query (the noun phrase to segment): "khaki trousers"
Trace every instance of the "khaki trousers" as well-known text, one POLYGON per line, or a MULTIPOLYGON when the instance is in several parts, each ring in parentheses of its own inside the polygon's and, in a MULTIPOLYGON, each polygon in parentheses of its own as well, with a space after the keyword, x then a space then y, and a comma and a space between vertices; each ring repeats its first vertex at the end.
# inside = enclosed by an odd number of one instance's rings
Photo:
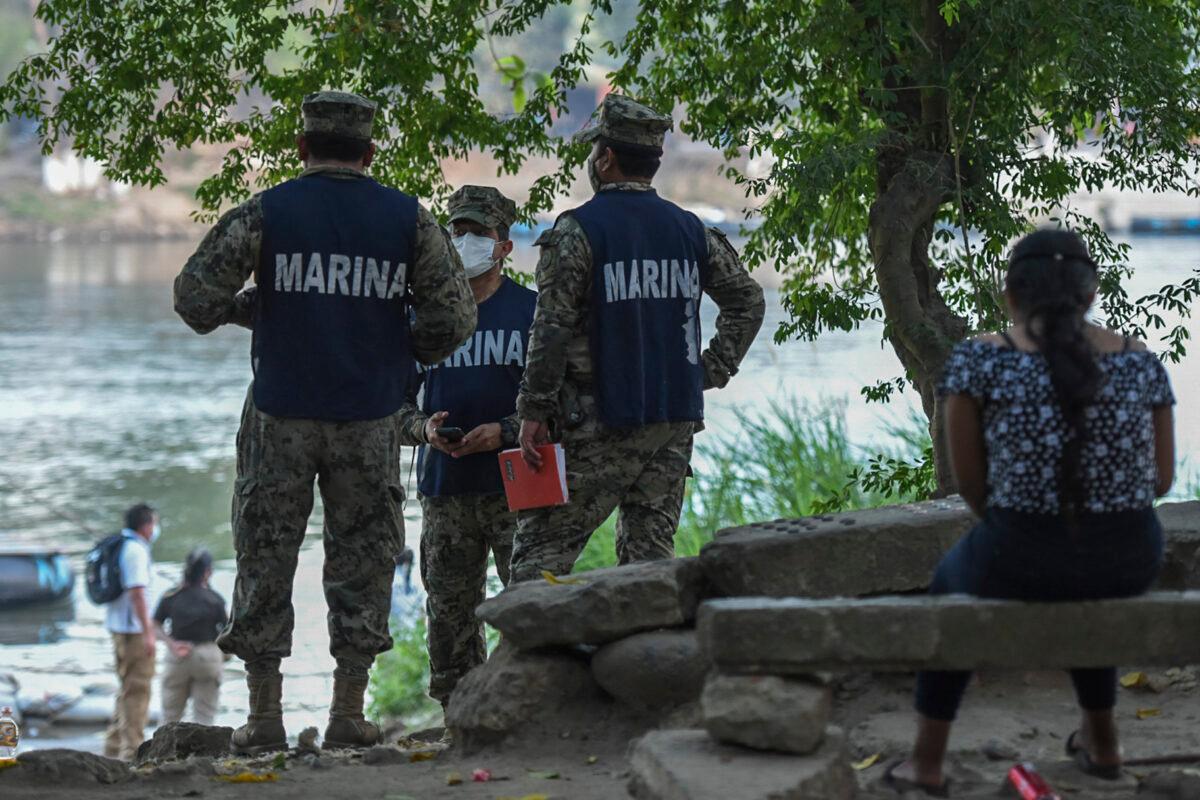
POLYGON ((155 659, 145 654, 143 634, 112 633, 116 670, 120 685, 116 699, 114 718, 107 732, 105 743, 105 755, 131 761, 143 740, 144 730, 147 719, 152 679, 155 673, 155 659))
POLYGON ((212 725, 218 709, 220 686, 223 668, 223 654, 214 642, 194 644, 191 653, 181 659, 168 650, 161 688, 163 724, 181 721, 189 698, 192 702, 193 722, 205 725, 212 725))

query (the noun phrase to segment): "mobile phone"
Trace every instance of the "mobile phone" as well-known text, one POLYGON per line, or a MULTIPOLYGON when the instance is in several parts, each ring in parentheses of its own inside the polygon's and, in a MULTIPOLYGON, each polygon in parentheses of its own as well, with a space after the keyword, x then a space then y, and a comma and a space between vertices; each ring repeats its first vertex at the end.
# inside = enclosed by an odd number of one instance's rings
POLYGON ((438 427, 435 431, 436 435, 453 443, 460 441, 464 438, 464 431, 458 427, 438 427))

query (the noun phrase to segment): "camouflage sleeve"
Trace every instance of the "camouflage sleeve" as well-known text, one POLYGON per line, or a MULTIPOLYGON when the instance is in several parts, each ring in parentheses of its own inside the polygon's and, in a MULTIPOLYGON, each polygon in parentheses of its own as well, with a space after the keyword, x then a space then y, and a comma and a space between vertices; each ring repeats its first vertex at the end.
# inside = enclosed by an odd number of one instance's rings
POLYGON ((415 261, 410 273, 409 283, 412 296, 413 318, 411 330, 411 346, 413 354, 422 364, 435 364, 451 354, 474 332, 476 322, 476 304, 458 254, 451 245, 448 234, 425 207, 419 207, 414 247, 415 261))
POLYGON ((553 229, 543 233, 535 243, 541 250, 536 270, 538 295, 523 380, 517 402, 517 412, 521 419, 545 421, 554 416, 558 408, 558 396, 565 376, 569 344, 586 312, 592 258, 589 244, 581 227, 571 216, 563 216, 553 229))
POLYGON ((419 446, 427 443, 424 430, 428 417, 421 409, 418 403, 418 395, 424 380, 423 374, 414 370, 415 377, 410 379, 405 402, 397 412, 400 441, 401 446, 419 446))
POLYGON ((225 214, 203 239, 197 249, 187 261, 174 283, 174 308, 181 318, 197 333, 206 334, 238 317, 239 324, 243 323, 235 297, 258 267, 262 233, 263 216, 260 198, 256 196, 225 214))
POLYGON ((711 227, 706 232, 708 255, 709 275, 705 291, 717 304, 719 311, 716 323, 716 331, 702 357, 705 374, 704 385, 706 389, 724 387, 737 370, 762 325, 765 312, 764 291, 742 266, 738 254, 723 233, 711 227))

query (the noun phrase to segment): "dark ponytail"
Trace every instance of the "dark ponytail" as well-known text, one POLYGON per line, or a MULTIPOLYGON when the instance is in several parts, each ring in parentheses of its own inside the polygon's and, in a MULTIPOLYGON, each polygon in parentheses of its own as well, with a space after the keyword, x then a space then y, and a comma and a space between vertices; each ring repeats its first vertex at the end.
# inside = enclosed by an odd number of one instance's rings
POLYGON ((207 549, 198 546, 189 553, 186 559, 183 572, 183 582, 185 586, 199 586, 212 567, 213 560, 211 555, 207 549))
POLYGON ((1080 474, 1084 429, 1084 410, 1094 399, 1104 380, 1095 352, 1085 336, 1085 315, 1098 284, 1096 265, 1092 260, 1082 239, 1072 231, 1046 229, 1029 234, 1017 243, 1010 256, 1006 288, 1016 308, 1025 316, 1028 334, 1048 363, 1051 380, 1068 430, 1059 471, 1060 508, 1064 516, 1074 520, 1086 498, 1080 474))

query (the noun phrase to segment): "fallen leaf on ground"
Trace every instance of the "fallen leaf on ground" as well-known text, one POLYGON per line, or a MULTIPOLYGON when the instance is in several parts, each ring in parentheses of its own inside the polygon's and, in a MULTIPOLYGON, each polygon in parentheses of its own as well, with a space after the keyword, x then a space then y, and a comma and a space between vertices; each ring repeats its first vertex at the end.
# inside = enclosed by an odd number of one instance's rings
POLYGON ((527 776, 531 778, 550 780, 558 779, 560 775, 557 771, 527 770, 527 776))
POLYGON ((13 758, 5 758, 0 760, 0 770, 16 767, 18 763, 17 759, 13 758))
POLYGON ((216 779, 232 783, 257 783, 274 782, 278 780, 278 776, 274 773, 270 772, 261 774, 249 772, 243 772, 231 775, 217 775, 216 779))
POLYGON ((1139 671, 1124 674, 1120 679, 1120 685, 1126 689, 1145 687, 1149 681, 1146 673, 1139 671))
POLYGON ((852 764, 852 768, 859 771, 867 769, 878 762, 881 757, 881 753, 876 753, 858 762, 852 764))
POLYGON ((427 761, 435 759, 438 755, 438 751, 434 750, 426 750, 411 753, 409 756, 409 760, 413 763, 427 761))
POLYGON ((1138 708, 1135 713, 1137 719, 1142 720, 1149 718, 1156 717, 1161 714, 1161 709, 1157 708, 1138 708))
POLYGON ((460 773, 456 772, 452 772, 447 775, 446 781, 447 785, 452 786, 462 785, 463 779, 460 773))
POLYGON ((599 760, 599 756, 592 755, 587 757, 586 763, 590 765, 596 764, 599 760))
POLYGON ((475 769, 472 773, 472 778, 473 782, 487 782, 492 779, 492 775, 490 771, 486 769, 475 769))
POLYGON ((584 579, 576 577, 559 577, 555 575, 547 570, 543 570, 541 574, 545 581, 553 585, 566 585, 587 583, 584 579))

